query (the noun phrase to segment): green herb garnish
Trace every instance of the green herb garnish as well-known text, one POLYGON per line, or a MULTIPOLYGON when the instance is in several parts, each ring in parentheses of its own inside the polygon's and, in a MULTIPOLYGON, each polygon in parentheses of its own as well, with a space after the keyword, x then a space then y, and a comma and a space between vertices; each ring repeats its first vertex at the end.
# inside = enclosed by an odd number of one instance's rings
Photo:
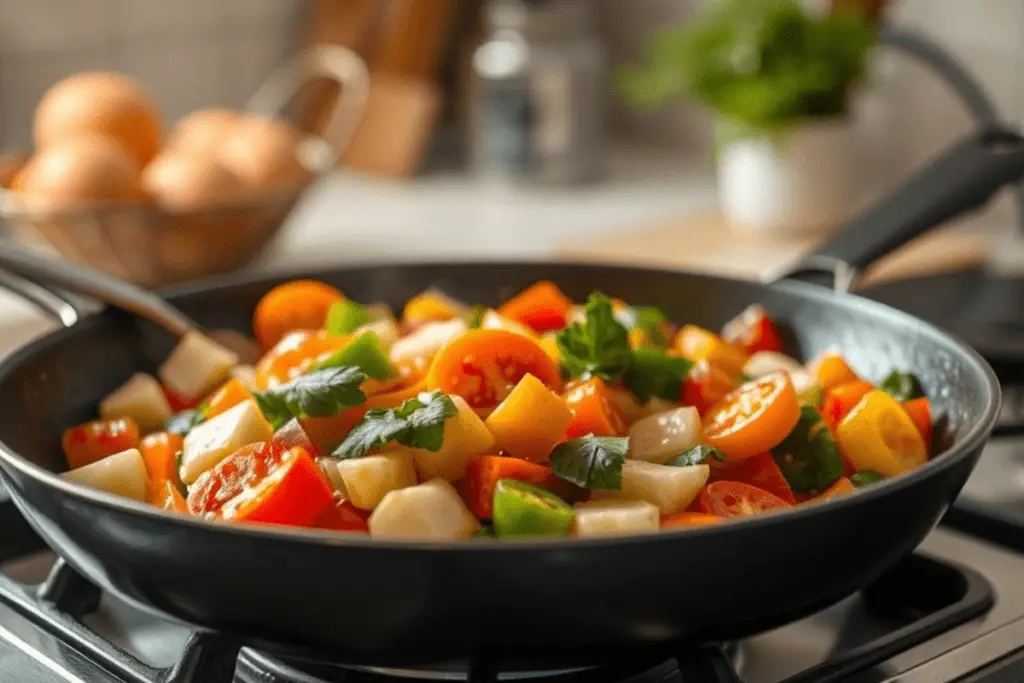
POLYGON ((632 365, 623 377, 624 385, 633 392, 641 403, 648 401, 652 396, 671 401, 679 401, 683 383, 693 366, 692 362, 686 358, 669 356, 661 349, 648 347, 633 350, 632 365))
POLYGON ((483 320, 488 309, 485 305, 477 304, 471 308, 466 320, 468 329, 478 329, 482 326, 483 320))
POLYGON ((571 324, 556 335, 557 344, 563 364, 572 377, 585 378, 595 376, 610 380, 620 377, 631 367, 633 356, 626 328, 616 319, 609 299, 601 293, 596 292, 591 294, 585 306, 585 321, 571 324))
POLYGON ((366 331, 314 367, 314 370, 341 367, 345 366, 358 368, 368 377, 381 380, 398 377, 399 373, 389 360, 387 352, 377 335, 371 331, 366 331))
POLYGON ((360 327, 372 321, 368 309, 357 302, 347 299, 333 303, 328 312, 325 323, 325 328, 329 334, 334 335, 350 334, 360 327))
POLYGON ((913 373, 895 370, 885 378, 879 388, 888 393, 901 402, 904 402, 925 396, 921 383, 913 373))
POLYGON ((724 453, 713 447, 702 444, 698 444, 689 450, 673 458, 664 464, 668 466, 683 467, 708 463, 707 462, 712 458, 724 463, 727 459, 724 453))
POLYGON ((373 449, 382 446, 391 441, 395 441, 407 447, 438 451, 443 444, 444 422, 459 412, 451 398, 439 391, 423 392, 396 408, 370 410, 359 424, 355 426, 338 448, 332 453, 333 457, 344 459, 361 457, 373 449))
POLYGON ((772 453, 784 476, 792 489, 800 493, 822 492, 843 475, 844 465, 837 445, 817 410, 812 407, 802 407, 799 421, 792 431, 779 445, 772 449, 772 453))
POLYGON ((360 386, 367 376, 357 367, 333 367, 314 371, 255 395, 256 401, 264 415, 275 430, 293 418, 324 417, 335 415, 343 409, 360 405, 367 399, 360 386))
POLYGON ((861 470, 852 475, 850 478, 851 483, 857 488, 862 488, 881 481, 885 478, 882 475, 872 470, 861 470))
POLYGON ((192 410, 184 410, 174 415, 165 422, 165 430, 171 433, 183 436, 187 435, 193 428, 203 423, 206 419, 201 405, 199 408, 192 410))
POLYGON ((550 455, 551 468, 556 476, 587 489, 621 490, 621 473, 628 449, 628 438, 585 436, 558 445, 550 455))
POLYGON ((651 306, 630 306, 616 313, 617 319, 629 330, 638 330, 643 333, 645 339, 651 346, 664 347, 668 346, 670 341, 661 328, 667 321, 667 316, 658 308, 651 306))

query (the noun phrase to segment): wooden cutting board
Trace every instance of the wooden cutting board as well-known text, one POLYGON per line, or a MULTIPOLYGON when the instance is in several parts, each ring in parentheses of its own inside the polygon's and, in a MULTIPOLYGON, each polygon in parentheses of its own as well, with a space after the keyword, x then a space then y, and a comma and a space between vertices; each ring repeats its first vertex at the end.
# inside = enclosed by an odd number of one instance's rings
MULTIPOLYGON (((764 280, 809 251, 822 238, 808 237, 768 237, 731 230, 721 214, 711 212, 693 217, 668 219, 631 230, 594 235, 584 243, 578 239, 557 248, 561 258, 666 267, 754 280, 764 280)), ((982 267, 988 259, 988 245, 983 236, 966 232, 961 229, 946 228, 921 237, 881 260, 864 274, 861 287, 904 278, 982 267)))

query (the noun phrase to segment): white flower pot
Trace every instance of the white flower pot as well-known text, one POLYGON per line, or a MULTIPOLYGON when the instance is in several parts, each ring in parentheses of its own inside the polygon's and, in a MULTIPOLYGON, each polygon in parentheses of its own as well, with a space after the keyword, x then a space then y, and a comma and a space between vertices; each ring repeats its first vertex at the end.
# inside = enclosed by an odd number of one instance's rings
POLYGON ((853 128, 844 118, 810 122, 793 128, 774 137, 736 139, 728 142, 720 149, 717 172, 720 207, 731 226, 739 230, 797 234, 824 233, 838 226, 849 217, 859 198, 859 185, 856 171, 853 128))

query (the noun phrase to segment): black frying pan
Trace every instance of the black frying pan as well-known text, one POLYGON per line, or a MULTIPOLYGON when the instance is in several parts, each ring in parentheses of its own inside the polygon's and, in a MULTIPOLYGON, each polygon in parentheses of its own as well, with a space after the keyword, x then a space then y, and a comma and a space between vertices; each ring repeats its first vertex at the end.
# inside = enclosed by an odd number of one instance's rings
MULTIPOLYGON (((428 286, 438 286, 458 298, 492 303, 541 278, 554 280, 578 300, 595 288, 629 301, 660 306, 673 319, 717 327, 749 303, 758 302, 792 330, 793 352, 806 356, 838 345, 862 375, 876 380, 892 368, 908 368, 920 376, 945 424, 936 432, 940 454, 919 470, 841 500, 721 526, 606 540, 481 541, 438 544, 384 542, 323 532, 213 524, 180 516, 65 482, 53 474, 64 467, 58 440, 64 426, 92 418, 98 400, 136 371, 152 371, 174 344, 165 331, 111 310, 37 341, 0 362, 0 467, 13 499, 42 537, 87 578, 142 607, 273 650, 379 665, 418 664, 468 656, 498 658, 504 668, 547 666, 628 656, 674 643, 701 643, 741 637, 803 616, 855 592, 913 549, 934 526, 967 479, 998 414, 999 388, 992 372, 972 349, 918 319, 873 302, 793 279, 769 285, 662 270, 554 263, 477 263, 367 266, 308 274, 337 286, 358 301, 383 300, 396 306, 428 286)), ((1024 144, 1016 135, 990 132, 958 144, 891 198, 822 246, 797 269, 803 274, 828 270, 848 285, 853 272, 936 224, 985 202, 997 188, 1024 175, 1024 144)), ((286 279, 242 276, 207 282, 167 294, 173 303, 204 325, 248 330, 254 305, 269 287, 286 279)))

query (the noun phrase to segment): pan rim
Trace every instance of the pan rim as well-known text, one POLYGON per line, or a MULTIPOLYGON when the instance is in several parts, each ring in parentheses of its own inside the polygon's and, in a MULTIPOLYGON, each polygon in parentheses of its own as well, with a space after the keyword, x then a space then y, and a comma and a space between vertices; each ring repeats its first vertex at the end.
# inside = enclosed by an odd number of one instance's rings
MULTIPOLYGON (((848 308, 856 307, 900 324, 913 323, 920 332, 963 355, 978 371, 988 390, 981 418, 973 423, 958 442, 913 471, 883 481, 857 493, 815 505, 802 505, 776 512, 760 514, 724 524, 622 536, 585 538, 483 539, 448 541, 408 541, 371 538, 364 534, 347 534, 328 530, 236 524, 217 522, 162 510, 148 504, 70 482, 17 453, 5 442, 0 440, 0 463, 43 485, 56 488, 61 494, 121 513, 139 514, 159 523, 174 523, 206 533, 237 535, 238 540, 264 540, 400 553, 420 551, 443 552, 514 552, 528 550, 568 552, 576 548, 591 551, 709 535, 766 531, 798 516, 806 519, 828 510, 871 504, 874 500, 913 486, 916 481, 950 468, 986 443, 996 422, 1001 404, 1001 389, 994 371, 985 359, 962 339, 910 314, 858 295, 838 292, 818 285, 792 280, 767 283, 689 271, 606 262, 541 259, 531 260, 467 260, 419 261, 369 261, 324 268, 253 273, 233 273, 163 290, 159 293, 171 299, 199 295, 234 286, 274 284, 296 278, 325 278, 336 273, 400 267, 431 269, 453 269, 468 267, 534 267, 547 264, 558 268, 577 267, 583 270, 612 269, 635 273, 670 277, 682 275, 788 291, 802 297, 848 308)), ((26 359, 75 335, 87 333, 90 325, 101 325, 102 314, 91 316, 70 328, 57 329, 22 346, 0 360, 0 384, 26 359)))

